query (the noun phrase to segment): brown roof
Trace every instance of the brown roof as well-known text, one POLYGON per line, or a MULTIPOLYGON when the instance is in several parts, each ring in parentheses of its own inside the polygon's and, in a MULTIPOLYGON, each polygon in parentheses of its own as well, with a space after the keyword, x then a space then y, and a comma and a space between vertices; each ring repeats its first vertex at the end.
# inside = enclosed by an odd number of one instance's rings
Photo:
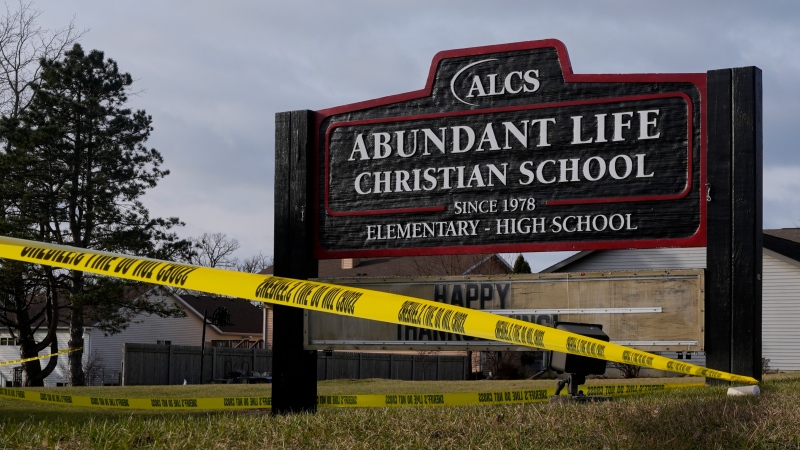
POLYGON ((781 229, 763 230, 763 247, 800 262, 800 228, 785 228, 781 229))
MULTIPOLYGON (((488 275, 507 274, 513 271, 501 256, 494 254, 472 254, 470 255, 445 255, 406 257, 361 258, 352 260, 352 268, 344 268, 346 260, 335 259, 319 261, 319 278, 324 279, 364 277, 388 278, 397 277, 446 276, 471 275, 488 275)), ((259 273, 264 274, 273 274, 273 266, 269 266, 259 273)))
POLYGON ((215 310, 220 307, 226 308, 229 312, 231 325, 218 328, 222 333, 229 333, 253 335, 260 335, 263 331, 263 318, 261 309, 255 306, 249 301, 238 298, 200 296, 188 294, 177 294, 178 297, 191 307, 195 311, 187 311, 187 314, 195 314, 201 319, 206 310, 209 323, 215 310))
POLYGON ((800 243, 800 228, 782 228, 780 229, 771 229, 763 230, 764 235, 767 235, 790 241, 796 242, 800 243))

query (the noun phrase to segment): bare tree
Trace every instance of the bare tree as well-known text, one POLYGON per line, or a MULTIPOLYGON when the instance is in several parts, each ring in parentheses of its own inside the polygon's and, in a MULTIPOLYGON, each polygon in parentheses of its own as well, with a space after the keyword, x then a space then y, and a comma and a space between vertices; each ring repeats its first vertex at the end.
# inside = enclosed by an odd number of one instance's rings
MULTIPOLYGON (((198 238, 192 238, 193 248, 193 253, 189 260, 191 264, 208 267, 233 270, 250 273, 257 273, 271 265, 274 260, 260 252, 253 256, 240 261, 237 257, 233 256, 234 252, 241 247, 237 239, 229 237, 224 233, 216 233, 205 233, 198 238)), ((205 293, 190 290, 178 289, 178 293, 186 293, 194 295, 205 295, 205 293)), ((252 305, 262 308, 265 303, 253 301, 252 305)))
POLYGON ((636 365, 614 362, 609 362, 606 366, 619 370, 621 376, 626 379, 636 378, 640 376, 641 367, 636 365))
POLYGON ((20 0, 16 10, 12 10, 6 3, 6 13, 0 20, 0 82, 0 115, 13 119, 29 106, 33 97, 33 85, 39 81, 42 69, 39 63, 42 58, 56 59, 86 32, 76 30, 73 18, 65 28, 54 30, 48 30, 41 27, 37 21, 43 11, 34 8, 33 3, 20 0))
POLYGON ((237 264, 236 269, 241 272, 254 273, 258 273, 273 264, 273 258, 265 255, 261 252, 249 258, 243 260, 237 264))
POLYGON ((486 365, 493 379, 520 379, 525 377, 521 362, 521 352, 515 351, 491 351, 486 353, 486 365))
POLYGON ((236 270, 241 272, 258 273, 272 264, 272 258, 260 252, 253 256, 241 260, 233 254, 242 247, 237 239, 228 237, 225 233, 218 232, 216 233, 205 233, 199 237, 190 239, 193 245, 194 254, 190 258, 189 262, 192 264, 207 267, 236 270))
MULTIPOLYGON (((430 368, 436 367, 438 361, 437 357, 440 353, 437 351, 426 350, 422 350, 417 352, 416 357, 419 362, 422 369, 422 381, 427 380, 426 375, 430 368)), ((434 377, 432 380, 436 380, 434 377)), ((413 372, 412 375, 413 378, 413 372)), ((438 372, 437 375, 438 378, 438 372)))
POLYGON ((191 260, 192 264, 206 267, 228 269, 236 268, 239 262, 237 257, 233 256, 234 252, 241 247, 237 239, 233 238, 228 238, 226 233, 205 233, 198 238, 191 239, 196 250, 195 254, 191 260))
MULTIPOLYGON (((238 263, 236 267, 237 271, 256 274, 273 264, 273 258, 265 255, 261 252, 249 258, 247 258, 238 263)), ((267 305, 263 302, 255 301, 250 301, 251 304, 260 309, 264 308, 267 305)))
POLYGON ((88 381, 87 385, 98 385, 102 386, 105 382, 104 377, 106 368, 105 359, 94 349, 83 364, 83 368, 85 376, 88 381))
MULTIPOLYGON (((94 350, 83 359, 83 369, 85 381, 84 385, 89 386, 100 386, 104 384, 104 379, 106 364, 104 357, 95 350, 94 350)), ((60 363, 58 365, 59 370, 66 375, 64 381, 67 385, 74 386, 74 385, 69 375, 70 371, 70 368, 68 364, 60 363)))

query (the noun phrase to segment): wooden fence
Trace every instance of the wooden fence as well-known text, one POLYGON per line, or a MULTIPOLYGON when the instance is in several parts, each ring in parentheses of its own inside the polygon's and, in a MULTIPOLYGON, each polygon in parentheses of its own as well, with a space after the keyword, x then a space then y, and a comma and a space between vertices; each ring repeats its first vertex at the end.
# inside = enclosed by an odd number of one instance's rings
MULTIPOLYGON (((201 383, 200 370, 201 347, 197 346, 187 346, 126 343, 123 348, 122 385, 155 385, 178 384, 197 384, 201 383)), ((262 349, 243 349, 220 347, 207 347, 204 351, 203 374, 202 380, 207 383, 212 381, 232 378, 231 372, 238 371, 244 374, 270 372, 272 360, 271 351, 262 349)))
MULTIPOLYGON (((464 380, 470 368, 466 355, 406 354, 361 353, 335 352, 329 354, 318 352, 317 367, 317 380, 349 378, 355 379, 376 378, 407 380, 464 380)), ((200 356, 201 350, 199 346, 184 346, 125 343, 123 353, 122 385, 154 385, 177 384, 200 384, 200 356)), ((272 351, 261 349, 244 349, 213 347, 205 349, 202 380, 207 383, 212 381, 223 382, 232 378, 234 373, 249 375, 253 372, 263 374, 272 372, 272 351)))
POLYGON ((466 355, 440 355, 425 353, 416 354, 364 353, 337 352, 327 355, 323 352, 318 352, 317 367, 317 379, 322 380, 348 378, 356 379, 379 378, 405 380, 464 380, 470 369, 469 361, 466 355))

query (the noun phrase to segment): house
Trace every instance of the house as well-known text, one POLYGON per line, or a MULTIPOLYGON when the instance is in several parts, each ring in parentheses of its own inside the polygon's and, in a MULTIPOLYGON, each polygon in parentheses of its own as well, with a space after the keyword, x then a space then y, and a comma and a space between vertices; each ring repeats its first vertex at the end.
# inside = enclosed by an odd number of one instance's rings
POLYGON ((248 301, 234 298, 214 297, 176 292, 166 288, 154 287, 152 292, 148 293, 150 301, 161 301, 178 306, 187 314, 183 317, 160 317, 156 315, 141 314, 133 318, 127 328, 118 333, 109 335, 98 329, 92 330, 92 352, 89 357, 109 373, 102 377, 105 382, 117 383, 123 359, 123 344, 128 343, 143 343, 167 345, 179 345, 200 346, 202 342, 206 347, 265 348, 270 347, 271 337, 268 327, 267 318, 268 310, 248 301), (229 315, 231 325, 219 326, 212 323, 212 317, 218 308, 225 308, 229 315), (202 341, 204 316, 206 318, 205 341, 202 341))
MULTIPOLYGON (((0 362, 7 362, 21 359, 19 340, 13 337, 7 328, 0 328, 0 362)), ((24 384, 24 374, 21 363, 0 365, 0 387, 20 386, 24 384)), ((60 354, 58 358, 57 365, 50 374, 44 380, 45 386, 55 386, 67 384, 68 378, 68 367, 67 354, 60 354)), ((62 350, 69 348, 70 335, 69 330, 68 310, 62 307, 59 311, 59 320, 56 330, 57 349, 62 350)), ((92 334, 91 323, 86 322, 83 336, 85 349, 92 349, 92 334)), ((30 307, 31 315, 42 310, 43 304, 34 298, 30 307)), ((39 330, 34 333, 35 341, 40 342, 46 338, 48 332, 39 330)), ((50 358, 40 359, 41 366, 44 370, 50 358)), ((38 354, 43 356, 51 353, 49 346, 38 354)), ((88 352, 84 352, 84 366, 88 360, 88 352)))
MULTIPOLYGON (((800 335, 800 330, 797 326, 800 321, 800 228, 763 230, 762 323, 762 356, 768 360, 771 369, 785 371, 800 370, 800 354, 796 350, 796 344, 800 335)), ((633 269, 677 269, 706 268, 706 248, 663 248, 657 249, 586 251, 580 252, 542 271, 547 272, 572 272, 607 271, 633 269)), ((704 364, 704 353, 694 356, 693 364, 704 364)), ((675 355, 664 354, 670 358, 675 355)))
MULTIPOLYGON (((83 362, 88 385, 119 383, 124 343, 144 343, 168 345, 185 345, 200 346, 203 334, 203 318, 206 314, 208 324, 205 331, 205 347, 261 348, 269 347, 270 334, 267 329, 267 310, 258 305, 240 299, 213 297, 176 292, 160 287, 150 287, 147 291, 137 295, 146 295, 149 301, 159 301, 178 306, 186 313, 185 317, 160 317, 156 315, 140 314, 131 318, 128 327, 118 333, 110 335, 99 328, 97 323, 87 322, 84 331, 84 351, 83 362), (218 326, 211 323, 216 308, 225 308, 229 314, 230 325, 218 326)), ((0 361, 10 361, 20 359, 18 342, 4 330, 0 332, 0 361)), ((62 354, 54 371, 45 380, 46 387, 68 384, 67 371, 67 354, 62 354)), ((19 364, 0 366, 0 384, 4 386, 19 383, 23 374, 19 364)), ((64 318, 57 329, 58 349, 68 349, 69 333, 68 322, 64 318)), ((40 340, 45 337, 45 332, 37 332, 36 338, 40 340)))
MULTIPOLYGON (((7 329, 0 330, 0 362, 14 361, 20 359, 20 348, 18 340, 11 337, 7 329)), ((21 386, 24 382, 24 375, 21 364, 0 365, 0 387, 21 386)), ((45 386, 53 386, 62 385, 67 382, 67 354, 60 354, 58 358, 58 364, 50 375, 45 378, 44 382, 45 386)), ((68 349, 69 335, 69 326, 58 326, 56 333, 59 350, 68 349)), ((91 348, 91 329, 86 329, 84 335, 85 347, 91 348)), ((45 338, 46 333, 41 331, 34 334, 36 340, 40 341, 45 338)), ((42 369, 47 365, 49 358, 41 360, 42 369)), ((49 349, 41 350, 40 355, 45 355, 50 353, 49 349)), ((84 361, 88 360, 85 353, 84 361)))

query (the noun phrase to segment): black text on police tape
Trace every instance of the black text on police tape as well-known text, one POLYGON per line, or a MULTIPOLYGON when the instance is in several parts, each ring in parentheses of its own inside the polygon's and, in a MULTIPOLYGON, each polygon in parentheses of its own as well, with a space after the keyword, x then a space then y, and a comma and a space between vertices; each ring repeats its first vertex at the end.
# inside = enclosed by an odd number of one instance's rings
POLYGON ((358 301, 363 295, 362 293, 335 286, 323 285, 314 285, 307 282, 270 277, 265 280, 256 288, 255 295, 258 298, 293 304, 303 307, 309 307, 353 316, 358 301))
POLYGON ((596 358, 605 358, 605 345, 574 337, 568 337, 566 341, 566 346, 568 351, 578 354, 596 358))
POLYGON ((495 338, 504 341, 517 343, 529 346, 544 348, 544 343, 545 331, 531 327, 502 320, 498 320, 495 327, 495 338))
POLYGON ((433 304, 425 304, 418 302, 409 300, 404 302, 398 313, 398 321, 405 324, 417 325, 428 328, 433 328, 451 332, 465 334, 464 324, 468 316, 467 312, 460 312, 444 307, 437 306, 433 304))
POLYGON ((635 365, 650 367, 652 367, 653 363, 654 357, 648 355, 626 350, 627 351, 623 351, 622 358, 624 362, 635 365))
POLYGON ((130 271, 132 276, 150 281, 155 274, 155 280, 172 284, 184 285, 189 274, 198 268, 180 264, 121 257, 61 250, 45 249, 34 247, 24 247, 19 254, 23 257, 72 266, 76 268, 83 268, 125 275, 130 271))

